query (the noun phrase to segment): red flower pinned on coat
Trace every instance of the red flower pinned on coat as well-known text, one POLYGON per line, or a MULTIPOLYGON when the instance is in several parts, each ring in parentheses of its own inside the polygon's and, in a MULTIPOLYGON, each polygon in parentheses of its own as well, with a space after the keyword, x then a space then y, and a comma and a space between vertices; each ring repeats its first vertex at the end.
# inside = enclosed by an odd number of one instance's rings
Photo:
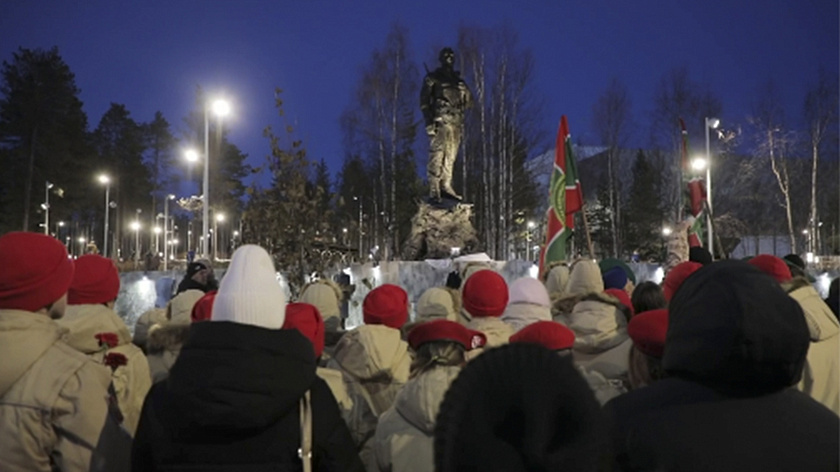
POLYGON ((103 361, 104 364, 112 369, 112 372, 116 370, 118 367, 126 365, 128 361, 126 356, 122 354, 118 353, 109 353, 104 356, 103 361))
POLYGON ((104 347, 105 349, 109 349, 115 347, 119 344, 119 338, 117 334, 109 332, 105 332, 103 333, 99 333, 94 336, 98 340, 100 347, 104 347))

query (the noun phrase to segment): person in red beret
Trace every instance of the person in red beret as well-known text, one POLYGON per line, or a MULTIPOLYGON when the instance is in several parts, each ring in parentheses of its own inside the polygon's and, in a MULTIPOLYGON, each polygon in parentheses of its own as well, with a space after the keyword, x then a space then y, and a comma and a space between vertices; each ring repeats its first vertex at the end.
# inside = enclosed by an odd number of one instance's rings
POLYGON ((408 296, 405 290, 394 284, 384 284, 369 291, 363 302, 363 319, 365 324, 347 332, 341 338, 336 346, 333 358, 327 363, 327 367, 342 371, 347 390, 353 402, 353 410, 347 419, 351 433, 358 446, 363 463, 370 469, 374 461, 371 441, 378 419, 393 403, 397 395, 409 378, 411 360, 408 345, 402 338, 400 329, 408 320, 408 296))
MULTIPOLYGON (((310 303, 289 303, 286 307, 286 314, 283 329, 296 329, 308 339, 312 344, 317 365, 319 365, 325 348, 325 324, 317 307, 310 303)), ((337 402, 343 417, 347 417, 352 408, 353 402, 348 393, 341 372, 335 369, 318 366, 315 373, 326 382, 337 402)))
POLYGON ((666 275, 662 283, 663 293, 666 300, 670 302, 677 290, 688 277, 695 272, 703 267, 703 265, 696 262, 686 261, 678 264, 671 269, 666 275))
POLYGON ((824 405, 840 416, 840 351, 840 324, 831 310, 804 274, 793 277, 789 265, 782 259, 772 255, 762 254, 751 259, 749 263, 771 276, 779 282, 788 295, 799 303, 809 328, 810 343, 802 378, 796 387, 824 405))
POLYGON ((132 344, 130 330, 113 309, 119 292, 120 280, 118 271, 112 260, 91 253, 75 260, 75 273, 68 292, 68 306, 64 317, 57 322, 69 330, 65 339, 68 344, 97 362, 102 363, 106 355, 119 354, 126 357, 126 364, 112 370, 112 381, 120 409, 124 418, 124 424, 130 433, 134 434, 145 397, 151 386, 151 375, 148 361, 140 348, 132 344), (113 334, 111 343, 102 341, 102 334, 113 334))
MULTIPOLYGON (((563 356, 571 357, 575 339, 575 333, 570 329, 560 323, 552 321, 540 321, 527 326, 509 338, 511 343, 538 344, 563 356)), ((601 405, 626 391, 620 383, 607 380, 603 375, 593 370, 589 370, 579 365, 575 366, 587 382, 590 388, 601 405)))
POLYGON ((630 352, 628 377, 630 389, 637 389, 650 384, 662 378, 663 374, 661 363, 668 325, 668 311, 664 309, 657 309, 641 313, 631 319, 628 325, 628 333, 633 341, 633 347, 630 352))
MULTIPOLYGON (((507 307, 509 299, 509 292, 507 284, 501 275, 490 269, 482 269, 473 273, 466 281, 462 290, 462 309, 471 320, 465 325, 471 329, 484 333, 487 338, 486 348, 496 347, 508 343, 510 337, 514 332, 514 328, 500 319, 507 307)), ((474 358, 483 351, 479 349, 470 353, 469 358, 474 358)))
POLYGON ((483 333, 469 329, 451 320, 437 319, 417 325, 408 333, 408 342, 415 354, 411 367, 411 378, 397 396, 393 406, 381 416, 373 439, 375 464, 367 470, 385 471, 434 471, 433 436, 440 405, 447 390, 466 362, 466 352, 484 345, 486 338, 483 333))
POLYGON ((119 413, 109 408, 108 399, 111 376, 108 368, 79 352, 64 341, 67 329, 54 322, 65 315, 68 291, 74 278, 74 264, 63 245, 54 238, 37 233, 11 232, 0 237, 0 360, 0 471, 88 471, 94 463, 106 470, 128 470, 131 438, 119 424, 119 413))

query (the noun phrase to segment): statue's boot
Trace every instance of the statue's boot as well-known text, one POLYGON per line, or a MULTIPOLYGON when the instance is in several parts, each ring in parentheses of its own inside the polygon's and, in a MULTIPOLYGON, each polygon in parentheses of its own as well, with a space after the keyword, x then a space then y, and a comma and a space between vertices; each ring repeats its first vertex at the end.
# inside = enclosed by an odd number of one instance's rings
POLYGON ((455 192, 454 189, 452 189, 451 185, 445 185, 442 190, 442 193, 456 200, 461 201, 463 200, 463 197, 455 192))
POLYGON ((429 200, 433 203, 441 203, 441 193, 440 189, 439 184, 434 183, 430 182, 430 187, 429 200))

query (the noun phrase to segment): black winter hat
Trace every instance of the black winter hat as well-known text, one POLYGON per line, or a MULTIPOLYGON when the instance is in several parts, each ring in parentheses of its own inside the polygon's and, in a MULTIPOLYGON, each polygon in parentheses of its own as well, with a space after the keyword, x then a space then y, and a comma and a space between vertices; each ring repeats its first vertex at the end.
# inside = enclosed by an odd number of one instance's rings
POLYGON ((509 344, 483 353, 465 367, 446 393, 437 418, 434 444, 435 470, 442 472, 459 471, 596 470, 605 450, 605 433, 600 408, 587 383, 572 363, 571 359, 536 344, 509 344))
POLYGON ((712 263, 713 261, 711 253, 706 249, 702 247, 696 246, 689 249, 689 261, 696 262, 705 265, 712 263))
POLYGON ((662 365, 669 375, 692 380, 728 394, 754 395, 774 392, 796 384, 800 380, 809 344, 809 331, 800 305, 785 292, 776 280, 750 264, 740 261, 728 260, 713 263, 700 269, 685 281, 669 303, 669 322, 662 365))

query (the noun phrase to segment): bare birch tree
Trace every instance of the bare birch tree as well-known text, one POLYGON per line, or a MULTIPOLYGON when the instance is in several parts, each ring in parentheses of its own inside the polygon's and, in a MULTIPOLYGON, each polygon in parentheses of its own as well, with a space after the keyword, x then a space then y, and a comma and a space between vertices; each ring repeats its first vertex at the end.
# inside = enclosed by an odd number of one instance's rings
POLYGON ((609 225, 611 234, 611 257, 617 257, 622 253, 621 243, 622 239, 619 234, 622 207, 621 202, 621 193, 618 189, 617 174, 619 166, 617 161, 620 150, 626 143, 631 109, 631 104, 626 87, 618 78, 613 78, 603 93, 593 107, 592 125, 603 145, 607 146, 607 197, 609 225))
POLYGON ((837 126, 838 85, 836 76, 830 77, 827 71, 820 69, 817 83, 807 92, 803 109, 807 125, 807 134, 811 157, 810 188, 810 201, 808 229, 814 244, 808 249, 813 251, 817 249, 819 233, 819 224, 817 199, 818 165, 823 145, 830 133, 836 134, 837 126))

